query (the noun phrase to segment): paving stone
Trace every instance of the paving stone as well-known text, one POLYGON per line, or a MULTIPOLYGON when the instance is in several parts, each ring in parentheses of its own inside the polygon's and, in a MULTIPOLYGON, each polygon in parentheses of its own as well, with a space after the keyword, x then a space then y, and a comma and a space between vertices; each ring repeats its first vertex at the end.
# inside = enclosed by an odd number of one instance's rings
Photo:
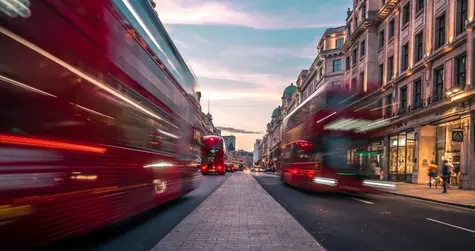
POLYGON ((267 250, 276 251, 292 249, 301 251, 324 250, 299 224, 295 219, 262 188, 252 176, 244 173, 235 173, 230 177, 212 194, 152 249, 153 251, 186 250, 267 250))

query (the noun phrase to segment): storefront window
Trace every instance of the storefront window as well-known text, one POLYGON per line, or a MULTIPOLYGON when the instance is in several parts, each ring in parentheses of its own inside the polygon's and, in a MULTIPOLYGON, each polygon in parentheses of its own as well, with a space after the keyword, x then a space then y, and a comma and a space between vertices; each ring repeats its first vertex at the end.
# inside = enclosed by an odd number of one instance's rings
POLYGON ((394 136, 390 138, 390 160, 389 173, 392 174, 396 174, 397 172, 397 165, 398 147, 397 149, 398 143, 398 137, 396 136, 394 136))
POLYGON ((450 179, 450 185, 459 185, 460 171, 460 164, 462 145, 466 136, 467 135, 463 135, 463 120, 459 120, 452 122, 446 123, 442 125, 438 125, 436 128, 436 149, 437 147, 436 155, 437 163, 439 167, 439 172, 442 165, 443 165, 443 161, 446 160, 454 166, 454 172, 450 179))
POLYGON ((402 133, 398 135, 390 137, 390 151, 389 174, 391 180, 400 181, 412 181, 412 175, 414 167, 414 163, 413 162, 414 158, 415 138, 414 132, 407 133, 402 133))

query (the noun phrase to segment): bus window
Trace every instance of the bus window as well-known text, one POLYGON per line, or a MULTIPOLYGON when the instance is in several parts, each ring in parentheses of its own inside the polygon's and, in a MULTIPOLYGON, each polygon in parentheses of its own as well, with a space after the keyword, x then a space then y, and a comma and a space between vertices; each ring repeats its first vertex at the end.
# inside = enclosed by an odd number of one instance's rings
POLYGON ((292 144, 292 162, 312 162, 312 145, 311 143, 299 142, 300 143, 296 143, 292 144))
POLYGON ((326 137, 323 145, 325 146, 325 152, 324 161, 327 166, 337 169, 347 169, 350 167, 347 163, 347 157, 346 159, 347 150, 351 143, 348 137, 326 137))

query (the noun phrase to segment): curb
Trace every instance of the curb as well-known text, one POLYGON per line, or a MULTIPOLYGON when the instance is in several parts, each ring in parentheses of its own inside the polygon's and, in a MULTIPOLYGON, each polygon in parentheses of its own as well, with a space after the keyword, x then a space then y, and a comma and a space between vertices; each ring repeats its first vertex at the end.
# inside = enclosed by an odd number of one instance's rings
POLYGON ((462 204, 449 202, 446 202, 438 200, 425 198, 411 195, 397 193, 389 192, 385 192, 385 193, 398 196, 403 197, 411 198, 435 203, 448 205, 462 208, 467 209, 474 209, 475 211, 475 206, 471 205, 462 204))

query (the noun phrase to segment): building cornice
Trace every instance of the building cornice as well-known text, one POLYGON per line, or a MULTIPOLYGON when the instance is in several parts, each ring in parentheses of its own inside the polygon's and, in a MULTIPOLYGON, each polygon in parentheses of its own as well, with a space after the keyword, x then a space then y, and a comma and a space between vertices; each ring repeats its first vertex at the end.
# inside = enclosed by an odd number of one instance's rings
MULTIPOLYGON (((378 11, 368 11, 367 15, 361 23, 357 27, 353 33, 349 36, 342 47, 341 51, 343 54, 347 53, 354 44, 362 34, 366 31, 366 29, 372 25, 377 24, 383 21, 391 12, 397 5, 401 0, 387 0, 384 6, 378 11)), ((349 22, 346 26, 348 27, 349 22)), ((353 11, 352 15, 355 13, 353 11)))

